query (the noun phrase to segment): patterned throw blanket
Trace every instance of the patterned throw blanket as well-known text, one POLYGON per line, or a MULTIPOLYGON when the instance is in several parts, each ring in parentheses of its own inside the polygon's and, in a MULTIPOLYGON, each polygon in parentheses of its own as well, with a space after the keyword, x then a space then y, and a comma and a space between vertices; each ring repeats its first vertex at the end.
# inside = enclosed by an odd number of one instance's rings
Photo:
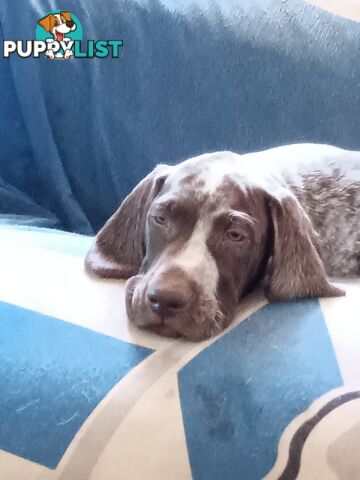
POLYGON ((163 339, 136 329, 127 323, 124 307, 124 283, 89 279, 83 271, 83 258, 92 238, 53 231, 2 227, 0 233, 0 480, 120 480, 178 480, 337 479, 358 480, 360 476, 360 326, 358 315, 360 304, 360 282, 346 282, 347 296, 343 298, 305 301, 283 304, 268 304, 259 291, 243 302, 235 323, 219 337, 200 343, 163 339))

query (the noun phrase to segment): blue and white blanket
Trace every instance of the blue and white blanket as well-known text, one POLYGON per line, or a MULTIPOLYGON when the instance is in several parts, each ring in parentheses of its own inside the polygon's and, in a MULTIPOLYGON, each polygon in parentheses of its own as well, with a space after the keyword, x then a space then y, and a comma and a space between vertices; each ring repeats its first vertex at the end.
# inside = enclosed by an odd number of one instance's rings
POLYGON ((360 363, 359 282, 347 282, 347 297, 269 305, 259 292, 244 300, 234 324, 218 338, 199 343, 165 339, 138 330, 129 325, 124 313, 124 282, 92 280, 83 271, 83 258, 92 238, 47 230, 2 227, 0 233, 0 480, 110 480, 127 479, 188 480, 327 479, 358 479, 360 474, 359 445, 360 435, 360 363))

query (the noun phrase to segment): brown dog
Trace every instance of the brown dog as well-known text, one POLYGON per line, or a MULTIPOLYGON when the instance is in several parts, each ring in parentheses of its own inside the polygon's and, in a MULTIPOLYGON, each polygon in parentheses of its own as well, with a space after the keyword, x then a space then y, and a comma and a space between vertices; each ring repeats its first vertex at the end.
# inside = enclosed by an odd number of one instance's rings
POLYGON ((131 278, 127 285, 127 309, 130 320, 137 325, 165 335, 181 335, 191 339, 202 339, 218 333, 230 323, 241 297, 260 283, 264 283, 268 299, 276 301, 307 297, 337 296, 343 293, 328 282, 327 276, 353 276, 359 274, 360 243, 360 154, 324 145, 303 144, 286 146, 242 156, 231 152, 218 152, 193 158, 174 166, 159 166, 140 183, 100 231, 86 261, 87 269, 101 277, 131 278))

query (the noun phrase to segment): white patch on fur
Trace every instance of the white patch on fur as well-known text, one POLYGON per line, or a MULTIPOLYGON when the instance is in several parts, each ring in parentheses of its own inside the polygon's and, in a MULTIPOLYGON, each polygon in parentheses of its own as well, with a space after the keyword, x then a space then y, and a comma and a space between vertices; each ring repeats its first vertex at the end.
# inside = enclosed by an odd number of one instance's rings
POLYGON ((200 155, 189 159, 175 166, 169 180, 172 192, 181 190, 180 181, 190 173, 195 173, 199 181, 203 182, 202 191, 211 195, 224 183, 225 179, 230 179, 234 182, 245 192, 248 188, 255 187, 263 188, 268 191, 273 191, 276 196, 280 197, 285 195, 282 188, 278 170, 275 168, 273 173, 271 166, 272 162, 262 162, 262 152, 242 155, 229 151, 218 152, 200 155))
POLYGON ((244 212, 236 211, 234 210, 229 213, 230 218, 239 219, 251 224, 253 224, 256 222, 258 222, 259 221, 252 216, 244 212))
POLYGON ((242 155, 229 151, 223 151, 204 154, 188 159, 173 167, 168 180, 170 188, 169 196, 181 191, 181 180, 189 174, 195 174, 204 184, 200 189, 205 193, 213 194, 223 183, 226 178, 231 178, 245 193, 248 188, 257 187, 266 191, 279 200, 289 196, 295 198, 289 186, 304 188, 303 179, 305 175, 317 172, 321 175, 330 177, 334 175, 341 176, 345 186, 360 181, 360 152, 345 150, 336 147, 323 144, 294 144, 277 147, 262 151, 243 154, 242 155))
POLYGON ((215 297, 217 288, 218 276, 218 270, 215 260, 210 253, 207 247, 206 242, 208 238, 212 223, 209 219, 200 219, 194 229, 192 236, 184 246, 178 255, 174 259, 174 263, 189 275, 190 278, 202 287, 205 296, 209 298, 215 297))
MULTIPOLYGON (((212 195, 223 183, 226 176, 233 178, 235 177, 237 170, 237 165, 239 165, 240 155, 227 151, 222 152, 218 152, 207 155, 205 159, 201 158, 204 156, 197 157, 199 162, 203 163, 203 167, 200 179, 204 181, 204 190, 212 195)), ((236 180, 240 182, 240 178, 236 180)))

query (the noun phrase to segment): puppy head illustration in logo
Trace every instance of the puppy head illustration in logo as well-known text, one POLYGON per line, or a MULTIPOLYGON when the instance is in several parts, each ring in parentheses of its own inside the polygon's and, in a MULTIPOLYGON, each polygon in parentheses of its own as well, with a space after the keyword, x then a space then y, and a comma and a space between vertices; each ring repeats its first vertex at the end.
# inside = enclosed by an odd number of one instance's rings
POLYGON ((49 59, 93 59, 120 58, 120 50, 123 45, 123 40, 117 39, 110 40, 104 39, 88 39, 83 43, 83 28, 78 18, 72 13, 66 10, 56 10, 49 12, 36 22, 36 26, 35 39, 9 40, 8 39, 0 40, 0 50, 2 46, 2 54, 3 58, 7 59, 14 54, 23 59, 30 58, 38 59, 44 55, 49 59))
POLYGON ((38 24, 42 29, 43 36, 46 36, 46 41, 48 45, 48 48, 45 54, 49 59, 59 58, 68 59, 74 56, 72 48, 72 40, 77 39, 71 34, 80 26, 78 21, 69 11, 61 11, 57 12, 52 12, 39 20, 38 24))

